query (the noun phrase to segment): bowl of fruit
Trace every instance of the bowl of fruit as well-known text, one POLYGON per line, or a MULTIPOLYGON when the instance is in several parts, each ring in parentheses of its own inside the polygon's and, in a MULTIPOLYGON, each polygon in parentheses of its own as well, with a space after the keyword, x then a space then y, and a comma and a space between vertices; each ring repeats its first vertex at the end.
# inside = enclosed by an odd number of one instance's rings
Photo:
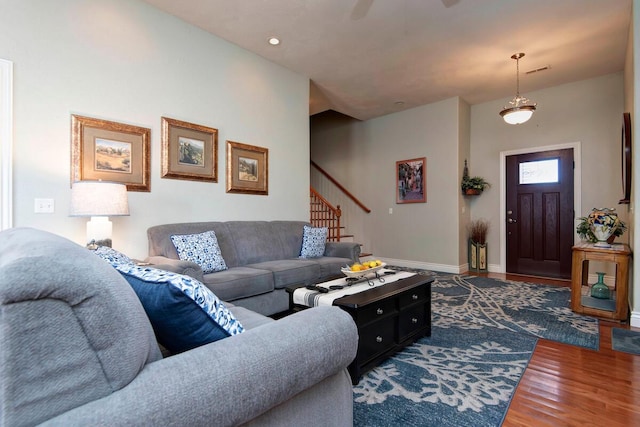
POLYGON ((373 261, 367 261, 359 263, 356 263, 348 267, 344 267, 340 270, 348 277, 353 278, 362 277, 370 273, 375 272, 385 267, 387 265, 378 259, 373 261))

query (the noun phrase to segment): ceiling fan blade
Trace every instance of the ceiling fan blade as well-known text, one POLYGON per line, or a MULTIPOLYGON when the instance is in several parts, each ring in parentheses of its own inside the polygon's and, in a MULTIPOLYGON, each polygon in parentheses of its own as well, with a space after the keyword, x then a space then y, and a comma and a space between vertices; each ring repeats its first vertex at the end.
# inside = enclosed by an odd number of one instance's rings
POLYGON ((451 7, 457 4, 461 0, 441 0, 446 9, 447 8, 451 7))
POLYGON ((363 18, 368 14, 369 10, 372 5, 374 0, 357 0, 356 4, 352 10, 350 17, 353 20, 358 20, 363 18))

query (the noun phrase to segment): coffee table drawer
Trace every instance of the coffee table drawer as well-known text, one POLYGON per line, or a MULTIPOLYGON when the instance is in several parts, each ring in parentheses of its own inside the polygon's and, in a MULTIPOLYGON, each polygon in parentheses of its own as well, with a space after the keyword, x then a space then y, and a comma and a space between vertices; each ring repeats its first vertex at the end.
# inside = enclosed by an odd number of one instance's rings
POLYGON ((425 308, 422 304, 399 314, 399 340, 402 341, 408 336, 422 328, 427 324, 425 321, 425 308))
POLYGON ((400 309, 401 309, 415 303, 426 300, 428 296, 429 289, 423 286, 401 294, 399 297, 399 305, 400 309))
POLYGON ((358 313, 357 320, 357 325, 364 325, 372 321, 397 313, 396 304, 395 299, 386 299, 370 305, 365 307, 358 313))
POLYGON ((394 334, 395 330, 395 321, 384 321, 375 323, 363 328, 360 332, 358 350, 358 357, 360 361, 365 362, 377 355, 395 346, 394 334))

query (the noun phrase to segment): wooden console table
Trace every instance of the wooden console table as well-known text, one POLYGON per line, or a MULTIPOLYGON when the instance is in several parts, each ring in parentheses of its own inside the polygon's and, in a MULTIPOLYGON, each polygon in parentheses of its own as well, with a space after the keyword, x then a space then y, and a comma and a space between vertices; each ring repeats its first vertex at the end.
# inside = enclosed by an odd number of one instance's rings
POLYGON ((627 244, 613 244, 611 248, 599 248, 589 243, 583 243, 573 247, 572 264, 571 307, 574 312, 612 320, 626 322, 628 318, 628 293, 629 263, 631 256, 631 250, 627 244), (606 300, 593 298, 588 294, 583 296, 583 288, 588 286, 589 261, 596 261, 614 263, 616 267, 615 280, 615 293, 614 298, 606 300))

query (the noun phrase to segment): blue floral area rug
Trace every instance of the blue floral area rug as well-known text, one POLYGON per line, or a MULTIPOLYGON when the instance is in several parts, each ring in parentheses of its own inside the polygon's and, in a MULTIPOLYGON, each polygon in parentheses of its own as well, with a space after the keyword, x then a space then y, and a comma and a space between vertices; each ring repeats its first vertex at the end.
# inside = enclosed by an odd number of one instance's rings
POLYGON ((597 319, 573 313, 570 308, 571 292, 569 288, 549 285, 541 285, 515 281, 492 279, 484 277, 450 276, 438 276, 432 286, 432 300, 433 324, 441 327, 456 326, 474 329, 489 327, 527 334, 546 339, 593 349, 599 349, 599 325, 597 319))
POLYGON ((417 343, 405 349, 367 373, 354 389, 354 426, 370 427, 379 426, 441 426, 445 427, 478 426, 500 426, 516 387, 530 359, 537 339, 502 330, 478 329, 473 330, 452 326, 446 329, 435 326, 432 331, 432 337, 420 339, 417 343))
POLYGON ((640 355, 640 332, 626 329, 618 328, 612 328, 612 346, 613 350, 638 355, 640 355))
POLYGON ((599 347, 598 320, 575 314, 570 309, 570 292, 568 288, 470 276, 448 275, 421 270, 416 270, 420 274, 435 276, 432 286, 432 335, 421 339, 365 374, 354 390, 354 425, 371 427, 396 425, 409 426, 500 426, 512 396, 533 352, 538 337, 594 349, 599 347))

